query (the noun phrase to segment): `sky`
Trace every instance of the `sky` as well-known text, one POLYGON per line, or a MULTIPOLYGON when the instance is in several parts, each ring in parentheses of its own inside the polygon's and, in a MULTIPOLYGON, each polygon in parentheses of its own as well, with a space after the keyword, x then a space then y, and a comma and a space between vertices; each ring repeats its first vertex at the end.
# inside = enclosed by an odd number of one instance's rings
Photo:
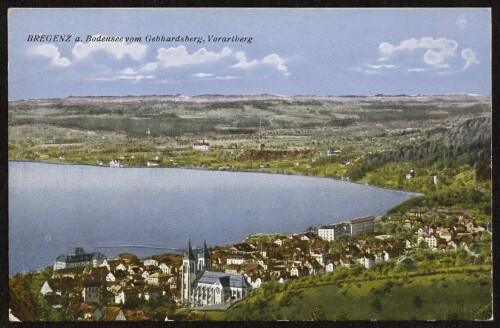
POLYGON ((208 94, 236 95, 249 94, 307 95, 444 94, 465 93, 491 95, 491 17, 489 8, 420 9, 186 9, 133 8, 129 9, 10 9, 8 15, 8 100, 58 98, 77 96, 171 95, 178 94, 189 96, 208 94))

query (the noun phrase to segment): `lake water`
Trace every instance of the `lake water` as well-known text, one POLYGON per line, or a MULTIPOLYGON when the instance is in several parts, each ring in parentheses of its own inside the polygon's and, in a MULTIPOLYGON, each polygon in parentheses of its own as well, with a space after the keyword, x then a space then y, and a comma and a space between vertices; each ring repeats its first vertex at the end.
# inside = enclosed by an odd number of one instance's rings
POLYGON ((185 247, 189 237, 194 245, 201 245, 206 238, 208 245, 222 245, 240 241, 249 234, 279 232, 288 233, 304 231, 308 226, 331 223, 368 215, 377 216, 416 194, 378 188, 323 178, 259 173, 157 168, 115 168, 79 165, 65 165, 28 162, 9 162, 9 274, 51 266, 58 255, 66 254, 75 246, 82 246, 88 251, 99 251, 111 258, 122 252, 132 252, 140 256, 145 256, 185 247))

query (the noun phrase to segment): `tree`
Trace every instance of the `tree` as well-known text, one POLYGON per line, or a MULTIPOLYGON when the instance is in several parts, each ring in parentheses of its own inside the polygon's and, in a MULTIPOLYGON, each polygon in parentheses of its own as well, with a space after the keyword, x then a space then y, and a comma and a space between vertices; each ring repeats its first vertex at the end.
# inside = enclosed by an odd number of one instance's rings
POLYGON ((318 306, 320 307, 316 307, 311 313, 310 320, 313 321, 324 321, 326 320, 326 316, 322 307, 318 306))

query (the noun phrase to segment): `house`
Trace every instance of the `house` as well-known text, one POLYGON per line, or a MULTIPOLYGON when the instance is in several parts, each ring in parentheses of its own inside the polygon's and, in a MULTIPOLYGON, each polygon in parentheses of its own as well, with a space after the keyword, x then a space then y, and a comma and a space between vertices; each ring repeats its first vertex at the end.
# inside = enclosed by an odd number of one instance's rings
POLYGON ((448 229, 444 228, 440 228, 437 233, 439 237, 445 239, 447 243, 448 242, 451 241, 452 236, 448 229))
POLYGON ((145 279, 146 283, 152 285, 158 285, 159 283, 160 277, 162 277, 161 273, 160 272, 156 272, 150 275, 146 278, 145 279))
POLYGON ((109 306, 105 308, 104 307, 103 315, 101 319, 101 321, 126 321, 126 318, 123 312, 119 307, 113 306, 109 306))
POLYGON ((331 241, 347 235, 349 234, 348 226, 343 224, 337 224, 333 225, 323 226, 318 229, 318 236, 322 239, 329 241, 331 241))
POLYGON ((310 241, 310 239, 306 234, 302 234, 301 236, 300 234, 300 240, 305 241, 310 241))
POLYGON ((82 294, 84 302, 88 302, 99 303, 101 291, 102 283, 100 279, 93 276, 89 276, 84 279, 83 288, 82 294))
POLYGON ((160 164, 160 160, 158 159, 152 159, 148 161, 147 164, 148 167, 152 167, 159 166, 160 164))
POLYGON ((113 295, 115 295, 114 302, 116 304, 125 304, 126 298, 125 290, 122 288, 121 288, 113 295))
POLYGON ((328 272, 333 272, 335 267, 333 263, 332 262, 328 262, 325 267, 325 271, 328 272))
POLYGON ((203 151, 209 151, 210 149, 210 143, 209 143, 204 140, 198 140, 194 142, 193 142, 192 146, 194 150, 203 151))
POLYGON ((281 247, 283 245, 283 241, 280 239, 276 239, 274 242, 275 244, 281 247))
POLYGON ((437 244, 437 238, 433 235, 424 235, 426 234, 422 235, 417 239, 417 243, 425 242, 429 248, 436 248, 437 244))
POLYGON ((241 255, 231 255, 231 256, 227 258, 226 263, 228 265, 243 265, 248 262, 249 258, 245 256, 241 255))
POLYGON ((148 259, 144 259, 143 263, 144 267, 153 266, 157 267, 158 265, 158 261, 154 259, 150 258, 146 258, 148 259))
POLYGON ((159 266, 160 270, 165 274, 171 274, 172 272, 171 273, 171 268, 165 263, 161 263, 159 266))
POLYGON ((48 281, 45 281, 41 288, 40 293, 45 296, 45 295, 52 294, 54 292, 50 285, 48 281))
POLYGON ((115 271, 127 271, 127 267, 122 263, 120 263, 115 267, 115 271))
POLYGON ((411 210, 410 208, 409 216, 412 217, 421 218, 423 214, 427 213, 428 209, 426 208, 412 208, 411 210))
POLYGON ((247 279, 248 283, 250 283, 253 288, 260 288, 260 287, 262 283, 262 279, 260 277, 256 276, 255 279, 252 279, 252 276, 248 276, 247 279))
POLYGON ((349 268, 353 266, 354 265, 353 261, 349 258, 345 257, 341 257, 341 258, 339 262, 341 267, 344 267, 349 268))
POLYGON ((122 159, 117 159, 113 158, 109 163, 109 167, 123 167, 124 165, 124 163, 122 159))
POLYGON ((112 272, 109 272, 106 276, 105 280, 108 282, 112 282, 116 281, 116 279, 112 272))
POLYGON ((358 263, 367 269, 369 269, 372 265, 375 262, 373 257, 371 257, 366 255, 358 259, 358 263))

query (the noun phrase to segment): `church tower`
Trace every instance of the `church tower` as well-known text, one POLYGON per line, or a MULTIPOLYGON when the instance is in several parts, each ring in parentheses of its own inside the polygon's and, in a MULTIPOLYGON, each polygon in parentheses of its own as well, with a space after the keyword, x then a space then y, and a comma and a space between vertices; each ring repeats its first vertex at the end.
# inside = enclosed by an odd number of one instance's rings
POLYGON ((181 295, 182 297, 181 302, 189 302, 193 284, 197 276, 196 260, 191 246, 190 240, 188 240, 188 247, 187 251, 184 255, 183 262, 183 269, 182 288, 181 295))
POLYGON ((205 240, 204 242, 203 251, 198 257, 198 262, 197 269, 202 275, 204 271, 208 271, 211 270, 211 260, 209 251, 205 240))

